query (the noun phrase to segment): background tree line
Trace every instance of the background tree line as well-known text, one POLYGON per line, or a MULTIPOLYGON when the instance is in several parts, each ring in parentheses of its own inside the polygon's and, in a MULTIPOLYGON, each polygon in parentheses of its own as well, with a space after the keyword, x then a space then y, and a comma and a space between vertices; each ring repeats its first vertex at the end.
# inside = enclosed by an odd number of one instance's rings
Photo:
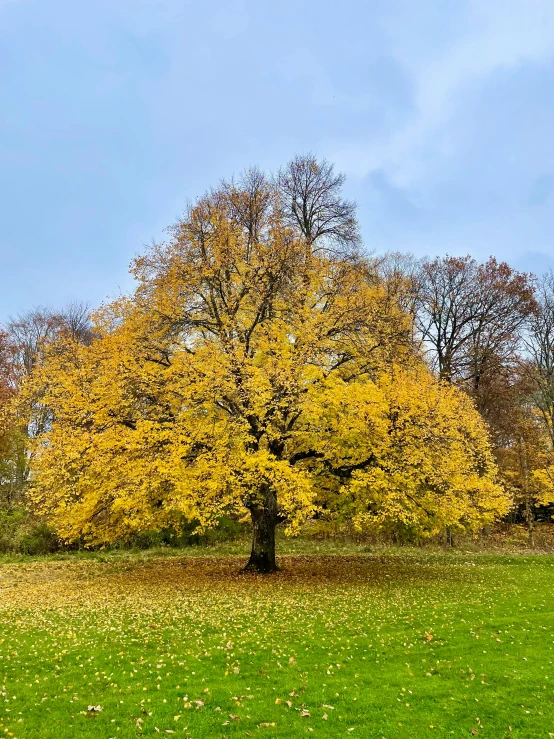
POLYGON ((520 272, 492 257, 483 264, 471 257, 444 257, 416 259, 412 255, 392 254, 382 260, 384 275, 406 286, 405 304, 413 317, 414 341, 419 342, 433 371, 445 382, 455 384, 471 397, 488 427, 504 483, 514 496, 514 504, 509 516, 510 521, 526 520, 531 542, 535 518, 550 520, 552 513, 554 470, 554 439, 552 435, 554 374, 554 277, 552 273, 538 277, 533 274, 520 272))
MULTIPOLYGON (((226 182, 192 206, 174 229, 169 244, 155 247, 133 264, 139 286, 131 304, 123 300, 91 318, 88 304, 74 303, 59 311, 37 307, 8 321, 0 333, 0 505, 4 522, 27 522, 21 537, 39 536, 38 548, 54 546, 55 538, 37 517, 31 525, 28 510, 47 510, 49 504, 29 505, 34 479, 32 459, 53 444, 52 430, 66 413, 64 443, 74 446, 93 431, 107 439, 105 417, 72 422, 83 410, 72 403, 83 388, 66 368, 79 366, 79 379, 89 371, 88 392, 99 374, 106 373, 105 396, 121 377, 121 365, 112 364, 115 353, 127 352, 134 362, 133 401, 124 412, 116 406, 131 392, 129 383, 107 411, 136 439, 139 421, 149 423, 149 436, 141 439, 143 450, 168 419, 187 433, 208 416, 213 428, 220 423, 217 440, 207 433, 188 451, 191 467, 209 452, 211 469, 216 466, 214 449, 231 427, 221 425, 232 418, 234 439, 247 426, 242 456, 269 455, 267 479, 291 497, 289 519, 301 508, 307 516, 313 503, 298 502, 303 493, 297 480, 309 477, 320 492, 312 515, 324 516, 341 490, 350 519, 394 507, 379 486, 406 490, 405 479, 417 480, 418 495, 430 482, 415 470, 455 424, 455 416, 467 413, 467 425, 459 429, 460 437, 472 435, 474 424, 458 397, 469 397, 487 429, 503 489, 513 502, 507 519, 526 522, 531 543, 536 519, 550 520, 554 498, 554 277, 521 273, 492 257, 482 264, 470 257, 416 258, 409 254, 367 255, 361 245, 354 205, 341 196, 343 180, 329 163, 298 156, 272 179, 252 168, 237 182, 226 182), (367 378, 380 390, 379 402, 387 402, 387 447, 374 445, 358 456, 351 450, 364 448, 364 428, 344 437, 343 406, 331 418, 328 411, 345 386, 359 408, 374 409, 377 400, 367 395, 367 378), (413 419, 417 411, 406 405, 420 394, 429 397, 420 437, 406 435, 403 417, 413 419), (203 368, 213 361, 213 373, 208 382, 189 361, 186 390, 182 384, 184 364, 176 372, 177 358, 202 355, 203 368), (208 411, 206 397, 190 396, 191 381, 221 390, 208 411), (170 400, 179 388, 181 408, 202 406, 204 415, 177 416, 170 400), (407 370, 421 359, 442 390, 434 390, 421 372, 416 377, 407 370), (300 360, 290 356, 290 336, 305 339, 300 360), (422 453, 408 468, 401 468, 418 443, 422 453), (306 387, 323 388, 306 407, 306 387), (266 367, 269 356, 280 358, 272 375, 266 367), (319 375, 305 375, 306 366, 317 366, 319 375), (402 386, 411 400, 397 397, 402 386)), ((241 496, 257 527, 270 506, 241 496)), ((401 514, 379 519, 388 531, 411 531, 401 514)), ((233 468, 222 466, 222 474, 246 481, 250 473, 237 462, 233 468)), ((413 503, 438 522, 439 512, 426 510, 426 497, 413 503)), ((53 490, 56 476, 66 474, 49 460, 53 490)), ((212 502, 214 516, 223 514, 226 507, 212 502)), ((410 507, 408 492, 399 504, 410 507)), ((275 509, 275 523, 286 516, 275 509)), ((13 538, 0 546, 15 547, 13 538)), ((446 518, 443 529, 453 535, 446 518)), ((230 433, 225 452, 233 447, 230 433)), ((453 480, 455 469, 443 473, 453 480)))

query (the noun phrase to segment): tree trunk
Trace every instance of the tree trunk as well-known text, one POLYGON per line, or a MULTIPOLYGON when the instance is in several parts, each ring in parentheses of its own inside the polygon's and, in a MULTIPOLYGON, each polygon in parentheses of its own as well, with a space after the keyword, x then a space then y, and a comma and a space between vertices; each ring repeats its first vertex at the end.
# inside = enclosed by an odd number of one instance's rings
POLYGON ((534 531, 534 518, 533 514, 529 500, 526 500, 525 505, 525 518, 527 526, 528 537, 528 541, 530 548, 535 548, 534 531))
POLYGON ((245 569, 262 573, 270 573, 278 570, 275 553, 275 533, 279 518, 277 511, 277 502, 274 493, 266 490, 264 505, 258 505, 250 507, 252 522, 252 548, 250 558, 245 569))
POLYGON ((523 437, 521 437, 520 441, 522 449, 522 455, 524 478, 525 504, 525 517, 528 533, 528 540, 530 548, 534 548, 535 544, 534 537, 534 516, 531 503, 529 491, 529 473, 527 455, 527 449, 524 443, 523 437))

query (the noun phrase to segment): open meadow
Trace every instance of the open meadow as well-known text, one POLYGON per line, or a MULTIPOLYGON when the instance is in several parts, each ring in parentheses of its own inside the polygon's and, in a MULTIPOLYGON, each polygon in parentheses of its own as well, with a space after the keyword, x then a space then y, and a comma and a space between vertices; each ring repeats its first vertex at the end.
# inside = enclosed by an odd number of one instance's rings
POLYGON ((380 739, 462 737, 533 739, 554 737, 554 560, 548 556, 427 553, 410 550, 377 553, 294 555, 280 557, 281 571, 270 576, 241 573, 244 556, 194 556, 183 550, 165 557, 131 553, 81 558, 5 561, 0 566, 0 737, 23 739, 122 738, 173 735, 198 739, 233 737, 359 737, 380 739))

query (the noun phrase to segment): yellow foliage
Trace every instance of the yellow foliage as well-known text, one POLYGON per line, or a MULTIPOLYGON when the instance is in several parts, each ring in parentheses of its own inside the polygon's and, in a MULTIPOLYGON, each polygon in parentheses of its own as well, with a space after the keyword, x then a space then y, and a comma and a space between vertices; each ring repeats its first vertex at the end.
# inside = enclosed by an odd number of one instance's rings
POLYGON ((200 201, 173 231, 169 243, 154 247, 133 264, 138 287, 134 295, 102 308, 95 317, 96 340, 87 347, 63 337, 52 346, 24 392, 52 414, 47 432, 34 440, 32 451, 32 498, 63 538, 108 543, 142 530, 177 525, 184 518, 198 521, 200 528, 212 526, 223 513, 268 515, 273 525, 283 521, 291 534, 318 510, 335 510, 352 517, 357 526, 400 524, 430 534, 449 524, 475 528, 506 512, 509 502, 498 483, 485 427, 467 396, 436 381, 410 346, 410 322, 389 288, 378 280, 369 262, 313 248, 280 220, 278 202, 268 206, 254 235, 236 215, 238 193, 226 191, 200 201))
POLYGON ((349 507, 351 518, 356 526, 399 527, 425 535, 433 535, 451 526, 474 531, 509 511, 511 500, 496 480, 497 471, 485 425, 466 395, 452 386, 441 383, 422 367, 399 370, 381 375, 374 389, 360 388, 359 409, 363 408, 365 413, 361 428, 355 431, 357 455, 360 461, 373 457, 371 464, 353 472, 351 480, 341 488, 340 495, 349 507), (363 447, 358 440, 368 426, 373 430, 367 435, 363 447))

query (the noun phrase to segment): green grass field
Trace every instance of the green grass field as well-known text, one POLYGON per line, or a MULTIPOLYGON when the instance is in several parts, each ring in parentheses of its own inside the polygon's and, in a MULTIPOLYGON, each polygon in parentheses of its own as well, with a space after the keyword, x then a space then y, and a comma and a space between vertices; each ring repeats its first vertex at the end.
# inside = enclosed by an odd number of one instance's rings
POLYGON ((495 556, 480 554, 436 554, 408 551, 387 553, 294 555, 281 558, 282 572, 270 577, 241 574, 238 556, 122 556, 6 562, 0 565, 0 736, 21 739, 125 738, 143 736, 173 735, 197 739, 231 737, 359 737, 381 739, 441 737, 554 738, 554 559, 550 556, 495 556))

